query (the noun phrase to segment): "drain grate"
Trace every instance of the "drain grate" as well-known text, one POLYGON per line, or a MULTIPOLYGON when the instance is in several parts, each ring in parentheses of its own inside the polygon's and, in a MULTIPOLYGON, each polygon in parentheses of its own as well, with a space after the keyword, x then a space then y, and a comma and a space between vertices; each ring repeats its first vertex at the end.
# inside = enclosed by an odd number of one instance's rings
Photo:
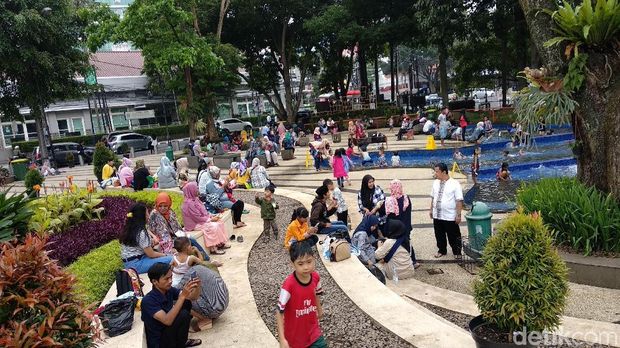
POLYGON ((431 269, 427 269, 428 274, 433 275, 443 274, 445 272, 440 268, 429 268, 431 269))

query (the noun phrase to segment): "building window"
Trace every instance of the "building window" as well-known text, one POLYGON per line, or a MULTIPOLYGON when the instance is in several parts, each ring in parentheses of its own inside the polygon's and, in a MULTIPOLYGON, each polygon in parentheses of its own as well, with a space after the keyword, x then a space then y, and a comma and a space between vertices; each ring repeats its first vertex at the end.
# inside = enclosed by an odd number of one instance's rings
POLYGON ((70 131, 69 130, 68 122, 65 118, 64 120, 59 120, 57 121, 58 125, 59 134, 63 135, 70 131))

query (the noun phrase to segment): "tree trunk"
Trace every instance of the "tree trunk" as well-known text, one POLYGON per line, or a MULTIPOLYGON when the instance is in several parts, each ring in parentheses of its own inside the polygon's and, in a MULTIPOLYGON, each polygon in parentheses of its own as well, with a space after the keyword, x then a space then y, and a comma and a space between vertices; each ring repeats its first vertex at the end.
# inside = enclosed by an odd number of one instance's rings
POLYGON ((443 43, 438 46, 439 56, 439 67, 440 89, 440 96, 442 97, 444 106, 448 106, 448 88, 447 65, 447 61, 448 55, 446 46, 443 43))
POLYGON ((391 42, 390 44, 389 42, 390 65, 390 83, 391 89, 390 100, 393 102, 395 99, 395 81, 394 70, 395 72, 394 63, 394 48, 391 42))
POLYGON ((217 116, 217 98, 215 94, 210 93, 206 96, 208 107, 208 114, 205 120, 206 126, 206 135, 208 139, 213 140, 218 139, 218 135, 217 130, 215 124, 215 120, 217 116))
MULTIPOLYGON (((45 129, 43 119, 46 116, 41 114, 42 107, 39 105, 31 105, 30 107, 32 116, 34 117, 37 133, 37 138, 39 143, 39 147, 41 158, 42 163, 49 158, 45 134, 45 129)), ((24 124, 24 133, 28 132, 24 124)))
MULTIPOLYGON (((604 192, 610 193, 620 202, 620 128, 617 123, 620 118, 620 79, 618 75, 620 68, 620 45, 616 44, 613 48, 610 43, 607 56, 601 53, 589 52, 586 80, 580 91, 574 95, 575 101, 579 104, 573 116, 573 128, 576 139, 578 170, 578 177, 584 184, 595 187, 604 192)), ((557 10, 554 0, 519 0, 525 14, 531 36, 541 59, 552 73, 562 72, 566 65, 562 58, 563 47, 544 47, 543 43, 557 35, 552 31, 549 16, 538 14, 542 9, 557 10)))
POLYGON ((195 125, 197 120, 195 113, 193 109, 193 84, 190 67, 186 67, 184 70, 186 86, 187 93, 186 108, 190 139, 196 139, 196 129, 195 125))
POLYGON ((508 85, 507 77, 508 73, 508 47, 507 38, 503 37, 501 44, 501 55, 502 59, 501 64, 501 77, 502 99, 502 107, 506 107, 507 105, 506 101, 508 85))
POLYGON ((224 18, 230 4, 230 0, 221 0, 220 6, 220 10, 218 23, 216 35, 216 38, 219 42, 221 38, 221 35, 223 27, 224 18))
POLYGON ((361 44, 358 47, 358 52, 359 72, 362 102, 367 104, 368 100, 368 93, 369 95, 368 86, 368 76, 367 71, 366 54, 365 50, 361 44))
POLYGON ((378 107, 380 99, 380 80, 379 73, 378 58, 378 54, 375 58, 374 64, 375 82, 376 103, 376 107, 378 107))

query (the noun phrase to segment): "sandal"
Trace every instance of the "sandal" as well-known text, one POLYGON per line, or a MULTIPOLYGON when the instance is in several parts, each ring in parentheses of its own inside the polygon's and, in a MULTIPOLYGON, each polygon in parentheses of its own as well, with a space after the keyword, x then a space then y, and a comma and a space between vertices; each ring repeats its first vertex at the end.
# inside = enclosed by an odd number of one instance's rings
POLYGON ((200 346, 202 343, 203 342, 199 339, 188 339, 186 343, 186 347, 191 347, 200 346))
POLYGON ((242 212, 242 214, 248 214, 251 212, 247 209, 244 209, 242 212))
POLYGON ((237 242, 242 243, 244 240, 243 235, 242 237, 241 235, 237 237, 237 242))
POLYGON ((434 255, 434 258, 441 258, 445 256, 445 254, 438 253, 434 255))
POLYGON ((229 245, 224 244, 223 246, 219 247, 219 249, 230 249, 231 247, 231 245, 227 244, 229 245))
POLYGON ((190 322, 190 327, 189 331, 192 333, 200 332, 201 330, 198 319, 196 318, 192 318, 190 322))
POLYGON ((221 250, 217 250, 210 252, 210 254, 215 255, 224 255, 225 253, 225 251, 221 250))
POLYGON ((231 235, 229 239, 232 241, 236 240, 236 236, 234 235, 235 234, 231 235))

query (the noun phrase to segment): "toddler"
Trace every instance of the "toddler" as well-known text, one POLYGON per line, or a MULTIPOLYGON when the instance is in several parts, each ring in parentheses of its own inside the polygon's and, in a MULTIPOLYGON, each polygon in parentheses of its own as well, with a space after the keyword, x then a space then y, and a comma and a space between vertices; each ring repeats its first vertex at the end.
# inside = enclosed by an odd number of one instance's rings
POLYGON ((264 189, 264 194, 262 198, 260 198, 258 192, 255 197, 255 202, 260 205, 261 209, 261 217, 263 220, 263 233, 265 237, 264 242, 267 242, 270 238, 269 232, 273 230, 274 237, 277 241, 278 235, 278 228, 275 220, 276 218, 276 209, 279 209, 278 205, 273 198, 273 194, 275 190, 274 186, 270 185, 264 189))
POLYGON ((400 157, 398 151, 394 151, 392 157, 391 156, 391 161, 392 167, 400 167, 401 163, 400 162, 400 157))
POLYGON ((172 286, 177 288, 183 276, 189 271, 189 268, 195 265, 200 264, 214 271, 219 274, 217 267, 223 266, 221 262, 215 261, 210 262, 202 260, 202 255, 194 248, 192 246, 188 237, 177 237, 174 242, 174 247, 177 252, 175 254, 171 262, 172 270, 172 286))
POLYGON ((379 154, 378 163, 379 167, 387 167, 387 161, 385 156, 385 152, 383 147, 382 146, 379 150, 379 154))
POLYGON ((368 163, 368 164, 372 164, 373 162, 367 150, 367 146, 365 145, 364 144, 361 148, 362 154, 362 164, 363 166, 368 163))
POLYGON ((337 216, 337 219, 345 224, 348 224, 348 207, 344 198, 342 192, 339 188, 334 185, 333 181, 329 179, 325 179, 323 182, 323 186, 326 186, 331 193, 332 198, 337 204, 337 208, 336 212, 337 216))

